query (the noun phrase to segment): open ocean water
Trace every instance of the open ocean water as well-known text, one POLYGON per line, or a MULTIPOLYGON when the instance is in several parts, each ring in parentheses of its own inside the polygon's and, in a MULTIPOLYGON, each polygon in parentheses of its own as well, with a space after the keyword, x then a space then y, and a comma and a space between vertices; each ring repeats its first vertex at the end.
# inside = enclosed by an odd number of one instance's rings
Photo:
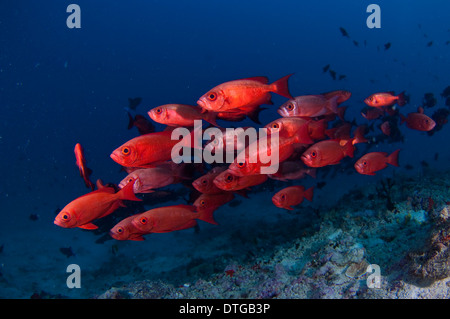
MULTIPOLYGON (((450 125, 446 122, 450 112, 450 2, 444 0, 422 1, 154 1, 1 1, 0 6, 0 278, 0 298, 236 298, 449 298, 450 225, 447 219, 449 201, 450 125), (351 137, 359 125, 366 125, 366 143, 355 144, 354 157, 345 157, 339 164, 316 168, 316 175, 289 181, 268 180, 218 208, 213 214, 218 226, 200 221, 195 228, 145 235, 145 241, 114 240, 108 231, 123 218, 158 207, 191 203, 198 195, 190 184, 212 168, 207 165, 194 171, 189 180, 160 188, 152 194, 137 194, 144 202, 125 202, 126 206, 95 222, 99 229, 62 228, 54 224, 55 216, 71 201, 89 192, 75 163, 74 146, 81 143, 94 184, 97 179, 117 185, 127 174, 109 156, 118 146, 140 135, 135 126, 129 129, 129 115, 142 115, 160 132, 166 127, 149 119, 148 110, 170 103, 195 105, 202 95, 223 82, 264 75, 272 82, 292 73, 288 86, 292 96, 315 95, 338 90, 350 91, 344 121, 351 124, 351 137), (385 113, 378 119, 368 120, 360 114, 371 108, 363 102, 371 94, 390 91, 408 96, 406 105, 393 107, 394 116, 385 113), (399 148, 399 167, 390 165, 373 176, 359 174, 353 166, 366 152, 393 152, 399 148), (304 201, 291 211, 276 207, 271 199, 276 192, 292 184, 315 188, 312 201, 304 201), (401 124, 400 115, 418 112, 419 106, 437 124, 430 132, 420 131, 401 124), (381 287, 368 287, 369 265, 378 265, 381 270, 381 287), (396 134, 384 135, 379 126, 389 118, 396 134), (66 268, 72 264, 79 265, 79 277, 73 278, 66 268), (135 109, 129 109, 129 97, 143 99, 135 109), (379 22, 379 27, 370 28, 369 15, 379 22), (81 281, 81 288, 70 288, 70 282, 81 281), (376 11, 366 12, 369 4, 378 4, 376 11), (75 11, 67 10, 72 2, 78 5, 75 11)), ((238 122, 218 120, 220 127, 261 127, 281 117, 276 110, 289 99, 272 92, 272 105, 263 105, 258 124, 248 118, 238 122)), ((339 118, 327 122, 327 129, 343 124, 339 118)))

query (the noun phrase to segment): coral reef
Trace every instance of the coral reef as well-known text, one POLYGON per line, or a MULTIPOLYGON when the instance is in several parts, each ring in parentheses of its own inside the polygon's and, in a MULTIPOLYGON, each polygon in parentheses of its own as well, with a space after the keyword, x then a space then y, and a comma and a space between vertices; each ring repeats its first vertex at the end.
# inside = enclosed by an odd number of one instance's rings
MULTIPOLYGON (((201 271, 195 271, 196 278, 190 282, 170 283, 159 280, 148 280, 126 283, 109 289, 96 298, 166 298, 173 299, 186 298, 225 299, 244 298, 283 298, 450 298, 450 280, 449 253, 450 237, 449 174, 429 175, 415 179, 398 176, 380 186, 375 184, 349 193, 333 208, 321 211, 319 220, 310 227, 315 229, 303 230, 300 236, 288 243, 280 243, 270 249, 261 250, 242 259, 232 257, 223 259, 227 264, 221 270, 203 276, 201 271), (370 288, 367 281, 373 272, 368 272, 368 265, 378 265, 381 271, 380 288, 370 288), (386 207, 386 197, 391 199, 393 207, 386 207), (384 196, 374 196, 381 188, 384 196)), ((203 261, 191 262, 189 267, 202 269, 203 261)), ((262 234, 259 240, 265 242, 262 234)), ((221 264, 216 264, 215 269, 219 268, 221 264)))

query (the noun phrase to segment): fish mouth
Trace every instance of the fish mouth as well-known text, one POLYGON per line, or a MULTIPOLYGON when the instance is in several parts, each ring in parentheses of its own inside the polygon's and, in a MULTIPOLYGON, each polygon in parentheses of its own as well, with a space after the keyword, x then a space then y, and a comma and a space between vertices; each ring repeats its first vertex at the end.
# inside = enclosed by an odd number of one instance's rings
POLYGON ((115 161, 115 162, 120 164, 120 158, 117 153, 117 152, 114 151, 110 156, 113 161, 115 161))
POLYGON ((303 162, 304 163, 307 165, 307 163, 311 162, 310 161, 309 156, 305 155, 303 155, 302 154, 301 159, 303 162))
POLYGON ((280 107, 277 111, 277 113, 281 115, 283 117, 289 117, 289 114, 288 113, 284 108, 280 107))
POLYGON ((207 106, 207 105, 203 99, 204 98, 200 98, 197 102, 198 105, 202 108, 206 110, 208 109, 207 106))

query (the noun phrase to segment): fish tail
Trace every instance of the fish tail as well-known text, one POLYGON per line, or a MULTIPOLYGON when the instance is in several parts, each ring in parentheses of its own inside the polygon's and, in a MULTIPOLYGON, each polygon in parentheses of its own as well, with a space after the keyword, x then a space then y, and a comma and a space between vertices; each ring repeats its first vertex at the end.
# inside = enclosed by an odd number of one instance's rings
POLYGON ((214 225, 218 225, 218 224, 214 219, 213 212, 214 214, 214 209, 208 209, 198 212, 199 215, 198 218, 199 219, 203 221, 207 222, 214 225))
POLYGON ((338 114, 338 105, 337 101, 339 97, 339 96, 335 95, 337 96, 335 96, 328 100, 327 101, 326 107, 331 111, 336 114, 338 114))
POLYGON ((128 126, 128 130, 132 128, 134 126, 135 122, 134 118, 133 117, 130 113, 130 112, 127 111, 128 116, 129 120, 128 126))
POLYGON ((387 163, 391 164, 392 165, 397 167, 399 166, 398 161, 398 157, 400 149, 398 149, 395 151, 387 157, 387 163))
POLYGON ((399 113, 400 119, 400 124, 403 124, 407 119, 403 114, 399 113))
MULTIPOLYGON (((344 120, 344 116, 347 109, 347 106, 344 106, 337 108, 337 112, 336 113, 339 118, 339 119, 344 120)), ((363 116, 365 117, 364 114, 363 116)))
POLYGON ((293 74, 294 73, 287 75, 272 83, 271 85, 273 89, 272 90, 273 92, 285 97, 289 99, 293 99, 293 98, 289 91, 288 84, 288 80, 293 74))
POLYGON ((312 187, 308 189, 304 192, 304 198, 311 202, 312 202, 313 196, 313 191, 314 187, 312 187))
POLYGON ((365 125, 360 125, 355 131, 355 135, 353 139, 352 140, 352 144, 365 143, 369 141, 364 137, 364 132, 366 128, 365 125))
POLYGON ((130 182, 118 192, 118 195, 121 200, 141 201, 143 200, 138 198, 137 198, 133 190, 134 182, 135 184, 136 179, 134 179, 134 180, 130 182))
POLYGON ((251 119, 254 122, 258 124, 262 124, 261 123, 259 119, 259 114, 261 111, 267 109, 259 106, 255 109, 255 110, 248 114, 247 113, 247 117, 251 119))
POLYGON ((314 168, 310 168, 306 170, 306 174, 307 174, 313 178, 316 178, 316 169, 314 168))
POLYGON ((348 156, 352 158, 354 157, 354 151, 355 149, 351 139, 346 142, 347 143, 343 146, 344 150, 344 155, 348 156))
POLYGON ((404 106, 407 102, 406 95, 405 97, 405 93, 404 91, 400 93, 397 97, 398 98, 397 103, 400 106, 404 106))
POLYGON ((216 127, 220 127, 216 122, 217 114, 219 113, 208 111, 204 113, 206 115, 203 118, 204 120, 213 125, 216 127))

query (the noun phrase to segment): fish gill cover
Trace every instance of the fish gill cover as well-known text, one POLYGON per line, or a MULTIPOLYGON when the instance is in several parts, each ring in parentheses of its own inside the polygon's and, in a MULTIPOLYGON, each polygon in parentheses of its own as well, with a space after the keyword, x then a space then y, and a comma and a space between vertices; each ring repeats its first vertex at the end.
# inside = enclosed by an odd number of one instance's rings
POLYGON ((450 43, 449 2, 377 1, 377 7, 366 1, 271 2, 245 1, 212 2, 208 1, 83 1, 5 2, 0 3, 0 102, 2 110, 0 137, 2 181, 0 188, 0 298, 14 298, 305 298, 449 298, 449 146, 450 82, 448 66, 450 43), (183 147, 184 163, 171 152, 177 145, 183 147), (261 160, 267 155, 274 167, 261 160), (180 134, 188 137, 180 142, 180 134))

